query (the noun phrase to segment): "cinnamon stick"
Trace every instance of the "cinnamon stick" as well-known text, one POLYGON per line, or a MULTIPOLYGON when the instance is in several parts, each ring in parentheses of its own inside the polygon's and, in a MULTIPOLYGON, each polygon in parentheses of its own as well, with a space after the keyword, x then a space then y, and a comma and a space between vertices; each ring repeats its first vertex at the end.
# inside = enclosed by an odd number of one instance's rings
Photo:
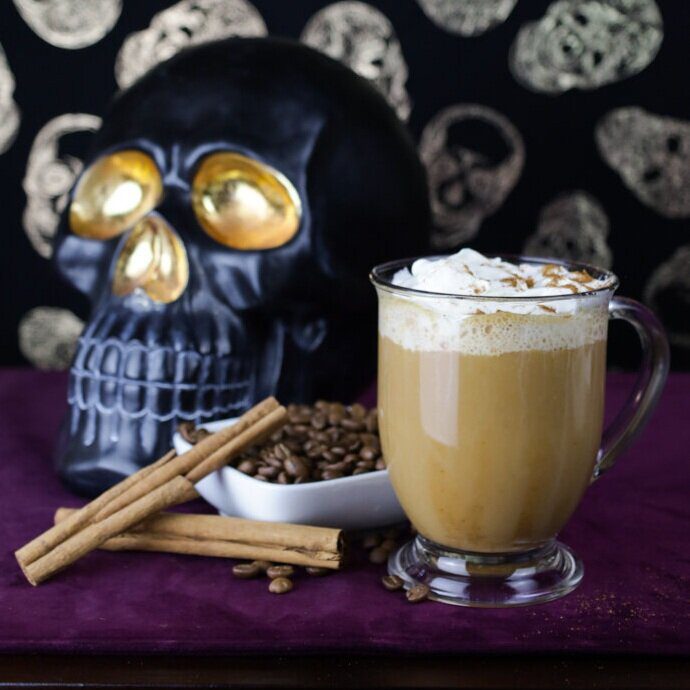
MULTIPOLYGON (((293 524, 261 522, 238 518, 206 515, 163 513, 149 518, 130 529, 102 543, 100 548, 113 551, 130 550, 163 552, 216 557, 255 560, 265 560, 302 566, 321 567, 336 570, 341 567, 343 558, 342 530, 293 524)), ((55 516, 55 522, 59 523, 73 515, 73 509, 59 508, 55 516)))
POLYGON ((97 513, 120 496, 174 458, 176 454, 174 450, 171 450, 157 461, 146 467, 115 485, 82 508, 71 514, 69 519, 51 528, 15 552, 15 555, 21 567, 37 560, 66 539, 76 533, 95 518, 97 513))
POLYGON ((193 483, 223 466, 234 455, 263 440, 286 422, 286 411, 274 398, 268 398, 244 414, 236 424, 207 437, 180 456, 167 454, 153 465, 142 470, 119 484, 16 552, 15 557, 30 583, 36 585, 113 537, 154 513, 193 498, 196 494, 193 483))

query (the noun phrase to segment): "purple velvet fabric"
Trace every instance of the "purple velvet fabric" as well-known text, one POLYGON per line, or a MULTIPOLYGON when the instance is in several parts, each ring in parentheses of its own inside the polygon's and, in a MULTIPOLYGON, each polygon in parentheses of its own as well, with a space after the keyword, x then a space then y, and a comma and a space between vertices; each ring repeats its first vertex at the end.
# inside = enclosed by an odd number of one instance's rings
MULTIPOLYGON (((232 578, 228 561, 160 554, 95 552, 40 587, 32 588, 22 576, 11 552, 49 526, 56 506, 81 504, 58 483, 49 460, 65 395, 65 376, 4 370, 0 374, 0 651, 113 652, 317 652, 321 651, 412 652, 559 652, 690 653, 690 375, 673 374, 652 423, 614 469, 590 489, 562 537, 585 561, 585 579, 579 589, 561 601, 515 610, 470 610, 430 602, 410 606, 400 593, 386 593, 379 583, 384 567, 369 565, 360 553, 347 572, 322 578, 296 577, 294 592, 280 597, 268 594, 266 581, 239 581, 232 578)), ((620 406, 633 380, 629 375, 611 375, 609 382, 609 405, 620 406)))

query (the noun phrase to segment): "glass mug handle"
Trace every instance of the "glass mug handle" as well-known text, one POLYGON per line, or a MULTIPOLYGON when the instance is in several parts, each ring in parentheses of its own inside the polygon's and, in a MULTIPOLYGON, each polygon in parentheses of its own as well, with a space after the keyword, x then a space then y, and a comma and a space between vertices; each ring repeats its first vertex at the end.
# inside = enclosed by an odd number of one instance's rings
POLYGON ((636 330, 641 342, 643 355, 640 373, 633 389, 625 405, 612 422, 604 431, 601 446, 591 482, 593 482, 614 465, 617 458, 629 445, 646 424, 661 395, 668 374, 670 361, 669 345, 661 323, 651 310, 634 300, 616 296, 611 299, 609 306, 609 319, 621 319, 631 324, 636 330))

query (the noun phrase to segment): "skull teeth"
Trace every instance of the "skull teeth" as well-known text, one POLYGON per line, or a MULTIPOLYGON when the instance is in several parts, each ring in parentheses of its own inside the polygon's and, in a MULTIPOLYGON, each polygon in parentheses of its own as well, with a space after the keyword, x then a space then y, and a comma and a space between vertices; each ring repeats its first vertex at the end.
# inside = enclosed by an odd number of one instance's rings
POLYGON ((176 418, 197 420, 236 413, 250 405, 253 377, 252 361, 241 358, 200 353, 192 350, 176 351, 169 347, 147 348, 137 341, 124 342, 110 337, 105 341, 83 338, 71 372, 68 399, 70 404, 82 410, 97 410, 108 415, 114 412, 130 418, 148 417, 157 421, 168 421, 176 418))

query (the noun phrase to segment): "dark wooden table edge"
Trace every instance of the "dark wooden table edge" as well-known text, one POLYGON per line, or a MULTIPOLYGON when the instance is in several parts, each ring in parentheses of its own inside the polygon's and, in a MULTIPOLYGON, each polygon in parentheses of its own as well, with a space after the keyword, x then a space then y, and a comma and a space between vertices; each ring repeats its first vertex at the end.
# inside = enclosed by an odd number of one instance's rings
POLYGON ((690 656, 604 655, 577 654, 523 655, 399 655, 377 654, 252 655, 212 656, 167 654, 147 655, 119 654, 0 654, 0 688, 170 688, 358 688, 371 687, 394 688, 490 688, 494 690, 510 688, 632 689, 663 688, 672 689, 690 689, 690 656))

